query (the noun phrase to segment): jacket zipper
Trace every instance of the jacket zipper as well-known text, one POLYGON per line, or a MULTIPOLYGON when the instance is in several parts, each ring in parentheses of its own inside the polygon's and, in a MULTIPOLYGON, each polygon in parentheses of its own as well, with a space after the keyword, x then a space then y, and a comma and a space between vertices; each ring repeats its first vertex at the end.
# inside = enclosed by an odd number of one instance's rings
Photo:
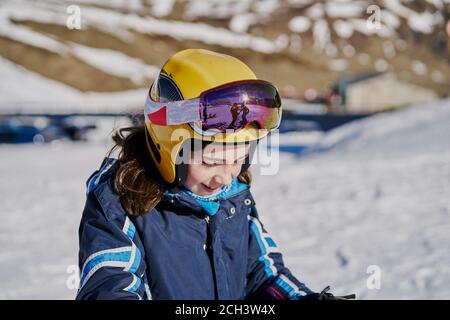
POLYGON ((217 286, 216 281, 216 277, 214 265, 214 260, 212 246, 212 236, 210 228, 210 218, 207 214, 204 219, 206 223, 207 233, 206 246, 205 250, 209 258, 211 266, 213 276, 214 286, 214 299, 217 300, 218 298, 217 286))

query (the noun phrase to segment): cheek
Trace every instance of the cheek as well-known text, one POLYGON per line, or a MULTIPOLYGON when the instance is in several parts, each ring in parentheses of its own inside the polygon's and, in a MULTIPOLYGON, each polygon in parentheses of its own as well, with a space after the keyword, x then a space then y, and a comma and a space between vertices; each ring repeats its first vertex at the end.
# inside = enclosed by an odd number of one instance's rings
POLYGON ((236 164, 233 169, 233 176, 238 176, 241 170, 242 166, 242 164, 236 164))
POLYGON ((212 174, 211 173, 212 170, 208 170, 206 167, 206 169, 201 165, 190 164, 188 167, 188 173, 186 181, 186 184, 188 184, 191 186, 200 183, 209 179, 212 174))
MULTIPOLYGON (((188 188, 196 186, 197 184, 209 181, 217 174, 221 174, 225 172, 220 166, 214 167, 207 167, 202 165, 190 164, 188 167, 188 174, 185 183, 188 188)), ((242 164, 235 164, 231 169, 231 173, 234 177, 238 176, 241 170, 242 164)), ((230 173, 230 171, 227 172, 230 173)))

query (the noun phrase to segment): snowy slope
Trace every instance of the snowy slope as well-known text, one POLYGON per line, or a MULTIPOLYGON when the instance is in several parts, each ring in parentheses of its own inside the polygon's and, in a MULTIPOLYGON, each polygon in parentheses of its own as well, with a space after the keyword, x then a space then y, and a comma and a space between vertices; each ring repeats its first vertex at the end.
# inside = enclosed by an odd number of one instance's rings
POLYGON ((390 113, 381 114, 362 120, 350 125, 340 127, 324 137, 320 143, 311 150, 314 152, 328 150, 334 151, 338 154, 348 153, 355 154, 378 154, 382 149, 384 156, 393 155, 407 156, 409 153, 418 154, 437 152, 444 150, 450 150, 450 100, 446 99, 432 105, 433 113, 429 109, 429 105, 422 105, 412 106, 400 111, 394 111, 390 113))
POLYGON ((103 93, 91 92, 83 93, 78 90, 57 81, 46 78, 39 74, 28 70, 7 60, 0 57, 0 73, 9 81, 0 81, 0 103, 2 112, 19 112, 24 111, 29 113, 38 112, 93 112, 123 112, 128 107, 130 111, 134 108, 139 108, 143 103, 147 94, 147 89, 141 89, 120 92, 103 93))
POLYGON ((69 290, 65 283, 71 274, 67 273, 67 267, 77 265, 78 239, 78 227, 85 197, 85 182, 88 177, 100 164, 110 145, 105 139, 114 127, 130 125, 127 120, 119 118, 115 120, 107 119, 98 122, 100 129, 97 134, 103 136, 90 143, 75 143, 56 141, 48 144, 32 145, 0 145, 0 155, 2 162, 0 169, 0 192, 2 199, 0 206, 1 223, 0 228, 0 269, 1 273, 0 280, 1 286, 0 299, 71 299, 75 297, 76 290, 69 290))
MULTIPOLYGON (((352 123, 329 133, 320 142, 321 150, 300 158, 286 153, 280 153, 280 170, 277 176, 259 176, 257 165, 253 169, 255 180, 252 188, 262 221, 282 250, 286 263, 299 278, 317 291, 330 284, 336 294, 357 293, 360 299, 450 298, 450 260, 450 218, 450 148, 447 137, 450 114, 450 99, 432 105, 420 106, 352 123), (370 265, 377 265, 381 270, 381 290, 369 290, 366 285, 367 269, 370 265)), ((72 299, 76 291, 65 288, 67 266, 77 262, 77 229, 84 203, 85 180, 99 164, 108 147, 103 140, 95 143, 83 144, 65 142, 42 145, 0 145, 0 154, 2 158, 0 192, 2 196, 0 211, 2 222, 0 229, 0 282, 2 286, 0 298, 43 298, 72 299)), ((281 137, 281 143, 295 144, 294 134, 281 137)))
POLYGON ((287 263, 307 282, 311 283, 316 290, 330 283, 341 294, 357 291, 359 298, 376 299, 419 299, 450 298, 450 290, 447 285, 450 280, 450 255, 448 249, 450 242, 450 129, 450 99, 431 105, 419 106, 358 121, 331 131, 306 157, 282 156, 279 174, 275 177, 267 176, 257 177, 255 196, 270 229, 275 233, 281 247, 285 249, 287 263), (372 264, 381 268, 381 290, 369 290, 366 285, 367 269, 372 264))

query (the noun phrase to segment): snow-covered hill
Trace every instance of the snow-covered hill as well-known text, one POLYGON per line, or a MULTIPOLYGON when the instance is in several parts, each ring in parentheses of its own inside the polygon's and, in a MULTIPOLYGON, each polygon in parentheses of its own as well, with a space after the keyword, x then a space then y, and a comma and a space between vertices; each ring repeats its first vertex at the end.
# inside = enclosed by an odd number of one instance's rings
MULTIPOLYGON (((350 124, 331 132, 320 141, 318 151, 301 158, 281 152, 279 173, 275 176, 259 176, 254 167, 255 179, 252 189, 263 222, 283 252, 286 263, 299 278, 317 291, 330 284, 335 294, 357 293, 360 299, 405 299, 410 298, 433 299, 450 297, 450 255, 448 249, 450 245, 450 154, 449 137, 450 99, 435 104, 420 106, 382 115, 350 124), (368 266, 377 265, 381 271, 381 289, 369 290, 366 285, 368 266)), ((102 141, 94 143, 76 143, 64 142, 41 145, 1 145, 0 188, 0 211, 2 223, 0 227, 0 277, 1 287, 0 298, 41 298, 72 299, 76 292, 66 288, 67 266, 77 263, 77 230, 85 198, 85 180, 99 164, 108 146, 102 141)), ((281 143, 295 143, 295 137, 281 135, 281 143)))
POLYGON ((86 93, 60 82, 44 77, 38 73, 33 72, 0 57, 0 72, 4 78, 9 80, 0 82, 0 99, 1 111, 11 113, 19 112, 34 113, 46 112, 50 113, 73 112, 115 112, 119 113, 127 110, 131 110, 137 106, 141 105, 143 97, 147 94, 147 89, 137 89, 118 92, 90 92, 86 93))
MULTIPOLYGON (((448 39, 445 30, 446 19, 450 16, 450 4, 448 0, 395 1, 297 0, 238 0, 222 0, 206 1, 198 0, 168 1, 146 0, 125 1, 71 0, 58 1, 5 0, 0 2, 0 56, 21 67, 82 92, 112 92, 147 89, 159 68, 171 54, 183 48, 192 47, 209 49, 235 55, 250 65, 259 77, 267 79, 277 84, 285 95, 301 96, 306 89, 313 88, 323 91, 341 75, 380 71, 392 71, 401 81, 413 83, 442 95, 450 93, 450 73, 448 39), (80 8, 81 30, 71 30, 66 27, 74 13, 72 4, 80 8), (379 24, 368 24, 367 20, 375 13, 373 5, 379 6, 379 24)), ((30 101, 26 101, 2 88, 2 101, 12 101, 28 106, 30 101)), ((13 81, 27 83, 28 74, 23 73, 13 81)), ((39 97, 39 90, 26 86, 25 90, 39 97)), ((2 103, 0 110, 11 105, 2 103)), ((133 103, 135 108, 141 107, 141 103, 133 103)), ((71 108, 62 103, 59 108, 71 108)))
POLYGON ((365 154, 365 156, 379 154, 381 150, 385 156, 398 155, 405 158, 410 153, 414 154, 438 153, 445 150, 450 150, 450 100, 446 99, 432 105, 432 111, 429 110, 430 105, 418 105, 409 107, 404 110, 381 114, 362 120, 350 125, 340 127, 324 137, 320 143, 312 148, 310 152, 333 151, 334 156, 338 154, 353 155, 365 154))

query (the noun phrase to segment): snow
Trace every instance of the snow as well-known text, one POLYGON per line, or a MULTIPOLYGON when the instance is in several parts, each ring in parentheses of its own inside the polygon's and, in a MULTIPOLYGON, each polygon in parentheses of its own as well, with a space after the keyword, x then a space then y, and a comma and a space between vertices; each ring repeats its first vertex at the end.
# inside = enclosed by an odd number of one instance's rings
MULTIPOLYGON (((103 0, 64 0, 64 2, 72 4, 89 5, 91 5, 106 6, 110 8, 119 9, 138 10, 142 8, 142 1, 140 0, 110 0, 106 2, 103 0)), ((163 2, 169 2, 171 1, 167 0, 163 2)))
POLYGON ((426 64, 418 60, 413 60, 412 63, 411 67, 414 73, 420 76, 423 76, 427 74, 428 69, 426 64))
POLYGON ((284 253, 286 264, 307 283, 317 290, 329 284, 337 294, 356 292, 359 299, 448 299, 450 291, 447 285, 450 279, 450 254, 448 250, 450 243, 450 198, 450 141, 449 137, 450 103, 449 99, 430 105, 419 106, 358 121, 332 131, 323 138, 317 147, 310 149, 310 156, 301 157, 281 155, 280 171, 277 176, 255 176, 255 199, 267 228, 284 253), (381 290, 369 290, 366 283, 368 277, 367 268, 373 264, 381 269, 381 290))
POLYGON ((2 291, 0 295, 1 299, 73 299, 77 291, 66 288, 66 282, 69 274, 65 273, 69 265, 77 264, 77 231, 80 215, 84 205, 81 200, 85 195, 85 187, 83 181, 92 169, 98 166, 103 150, 102 145, 71 144, 61 142, 47 145, 21 145, 0 146, 3 164, 0 170, 2 181, 0 188, 3 200, 0 205, 2 223, 0 227, 0 242, 3 248, 0 255, 2 291))
POLYGON ((288 35, 284 34, 279 34, 281 35, 278 35, 274 42, 275 46, 278 51, 281 51, 285 49, 289 46, 289 42, 290 40, 288 35))
POLYGON ((409 16, 408 20, 408 24, 412 30, 426 34, 429 34, 433 32, 434 28, 434 23, 435 19, 434 15, 428 12, 425 12, 421 14, 416 14, 409 16))
POLYGON ((247 32, 249 27, 253 24, 258 22, 258 16, 252 13, 244 13, 242 14, 238 14, 232 17, 231 21, 230 19, 229 27, 231 31, 239 33, 243 33, 247 32))
MULTIPOLYGON (((150 66, 138 59, 130 57, 120 52, 108 49, 103 49, 93 48, 73 43, 69 47, 55 39, 32 30, 32 29, 9 22, 8 18, 4 13, 0 15, 0 22, 2 26, 0 29, 0 35, 31 46, 41 48, 59 54, 71 54, 94 67, 112 75, 128 78, 139 84, 149 78, 154 79, 160 70, 154 66, 150 66)), ((21 12, 20 19, 26 19, 24 12, 21 12)), ((13 14, 14 10, 11 10, 11 16, 17 18, 16 14, 13 14)), ((42 17, 42 15, 37 15, 37 17, 42 17)))
MULTIPOLYGON (((276 52, 272 41, 263 37, 258 37, 247 34, 236 33, 224 28, 214 27, 208 24, 156 19, 149 16, 142 17, 134 13, 123 13, 102 8, 86 6, 82 8, 82 28, 89 26, 93 26, 99 29, 112 34, 126 41, 133 35, 126 30, 135 31, 146 34, 166 35, 179 40, 192 40, 215 45, 219 45, 234 48, 246 48, 265 53, 271 53, 276 52)), ((41 7, 47 5, 46 9, 40 8, 36 3, 23 2, 15 3, 7 2, 4 7, 8 17, 20 20, 26 20, 49 23, 50 22, 65 25, 67 16, 64 5, 51 4, 51 6, 46 4, 40 4, 41 7)))
MULTIPOLYGON (((150 17, 142 18, 136 15, 122 15, 114 19, 117 23, 121 23, 124 27, 143 33, 165 35, 173 37, 177 39, 194 40, 210 44, 214 44, 234 48, 238 47, 247 48, 266 53, 274 52, 273 42, 263 37, 257 37, 246 34, 239 34, 228 30, 224 28, 213 27, 203 23, 193 23, 174 21, 165 21, 154 19, 150 17)), ((105 14, 104 19, 108 20, 107 16, 117 14, 110 12, 100 12, 105 14)), ((93 12, 92 17, 97 16, 93 12)))
POLYGON ((67 14, 65 6, 55 4, 49 5, 45 2, 39 3, 21 0, 16 1, 7 1, 2 3, 1 22, 4 23, 8 18, 20 21, 23 20, 29 20, 44 23, 52 23, 60 25, 66 25, 67 14))
POLYGON ((185 17, 192 19, 199 17, 204 17, 225 18, 230 17, 243 12, 248 12, 253 2, 252 0, 241 0, 237 1, 233 0, 212 0, 208 1, 200 0, 190 0, 186 5, 185 17))
POLYGON ((246 34, 239 34, 224 28, 214 27, 204 23, 195 23, 154 19, 150 17, 143 17, 133 14, 122 14, 106 10, 94 8, 90 8, 83 11, 89 21, 95 26, 99 20, 102 25, 107 23, 113 26, 121 26, 141 33, 148 34, 166 35, 181 40, 192 40, 234 48, 239 47, 247 48, 266 53, 274 52, 274 46, 272 41, 262 37, 257 37, 246 34))
POLYGON ((66 47, 59 42, 48 36, 43 35, 23 26, 11 24, 7 19, 5 21, 0 15, 0 35, 9 39, 32 46, 44 49, 58 54, 62 54, 66 53, 66 47))
POLYGON ((324 8, 323 4, 319 3, 317 3, 313 5, 306 10, 305 13, 308 17, 314 20, 322 19, 324 15, 324 8))
POLYGON ((321 19, 317 20, 314 24, 313 31, 313 38, 314 42, 313 46, 315 50, 321 51, 325 50, 326 46, 330 43, 331 39, 330 38, 330 31, 328 25, 328 24, 325 20, 321 19))
POLYGON ((396 55, 396 52, 395 47, 393 43, 389 41, 383 43, 383 51, 385 58, 389 59, 393 59, 396 55))
POLYGON ((326 55, 330 58, 335 58, 337 56, 338 52, 338 48, 334 44, 330 43, 326 45, 325 51, 326 55))
POLYGON ((359 153, 363 153, 368 156, 374 155, 381 150, 386 157, 389 154, 405 156, 410 153, 414 154, 419 153, 441 153, 443 155, 450 150, 450 134, 449 130, 450 118, 450 98, 430 105, 419 105, 410 107, 397 111, 387 112, 346 125, 334 130, 324 138, 316 148, 329 150, 334 149, 341 153, 352 152, 352 154, 359 153))
POLYGON ((300 35, 296 34, 292 34, 290 38, 290 43, 289 50, 294 53, 298 53, 301 51, 302 47, 302 39, 300 35))
POLYGON ((139 84, 143 83, 146 79, 155 79, 159 72, 159 68, 147 64, 143 61, 139 59, 130 57, 120 52, 114 50, 93 48, 73 43, 71 46, 72 48, 71 53, 88 64, 89 64, 105 72, 116 76, 129 78, 136 83, 139 84))
POLYGON ((0 57, 0 67, 1 73, 4 78, 10 79, 10 81, 4 81, 0 82, 0 95, 3 105, 9 102, 24 101, 22 102, 32 101, 36 101, 36 102, 49 99, 49 97, 56 101, 64 100, 69 101, 73 100, 79 93, 78 91, 57 81, 52 80, 30 71, 5 59, 0 57))
MULTIPOLYGON (((46 24, 56 24, 66 27, 67 20, 68 16, 66 10, 68 5, 73 3, 67 2, 66 5, 63 3, 33 2, 21 0, 16 2, 8 1, 2 5, 3 18, 7 17, 19 21, 31 21, 46 24)), ((132 34, 118 24, 112 23, 106 20, 103 24, 101 21, 96 21, 95 17, 92 17, 94 24, 89 24, 87 20, 87 15, 89 12, 89 7, 83 7, 81 14, 81 29, 85 29, 88 25, 95 25, 98 29, 117 37, 127 43, 131 38, 132 34)), ((106 8, 105 11, 109 11, 106 8)))
POLYGON ((433 32, 435 24, 439 24, 441 19, 437 16, 431 13, 426 11, 421 13, 418 13, 411 9, 405 6, 398 0, 392 0, 388 1, 384 1, 384 6, 395 14, 403 18, 407 19, 409 27, 416 32, 420 32, 426 34, 433 32))
POLYGON ((377 59, 374 63, 374 69, 379 72, 383 72, 387 71, 389 67, 389 63, 384 59, 377 59))
MULTIPOLYGON (((450 218, 450 99, 383 114, 349 124, 328 133, 291 133, 281 135, 280 171, 277 176, 258 176, 258 165, 253 168, 255 182, 252 187, 263 222, 283 252, 287 266, 303 281, 317 291, 330 284, 336 294, 356 293, 363 299, 450 298, 450 258, 450 218), (380 290, 369 290, 366 285, 367 268, 372 265, 379 266, 382 274, 380 290)), ((42 145, 1 145, 0 187, 2 224, 0 230, 1 298, 40 299, 72 299, 76 292, 66 287, 68 266, 77 264, 77 230, 84 203, 85 180, 99 165, 110 144, 105 141, 117 120, 101 119, 98 123, 100 129, 90 133, 90 143, 59 141, 42 145)), ((283 33, 274 41, 245 34, 252 23, 279 6, 278 1, 266 1, 253 8, 253 1, 191 1, 187 4, 192 14, 231 17, 229 30, 204 24, 165 20, 108 10, 100 0, 80 0, 60 2, 3 1, 0 13, 0 35, 60 54, 71 54, 105 72, 141 83, 155 76, 158 70, 142 61, 112 50, 92 48, 72 43, 64 43, 26 27, 14 24, 8 19, 25 20, 65 25, 67 16, 65 9, 68 3, 82 4, 83 26, 93 26, 123 39, 130 39, 133 31, 238 48, 242 47, 266 53, 275 52, 289 46, 289 36, 283 33), (256 13, 237 15, 252 8, 256 13), (88 7, 88 3, 103 7, 88 7)), ((141 107, 147 94, 147 88, 113 93, 82 92, 55 80, 46 78, 0 57, 0 74, 10 80, 0 82, 0 112, 122 112, 141 107)), ((386 10, 382 10, 382 30, 368 30, 366 20, 353 18, 358 3, 341 2, 312 5, 303 15, 289 21, 291 32, 302 33, 312 28, 316 48, 335 56, 328 23, 324 19, 324 12, 337 18, 332 25, 338 36, 345 39, 357 32, 389 37, 399 25, 399 17, 405 19, 414 31, 430 33, 439 20, 432 12, 416 13, 396 1, 385 1, 386 10), (336 13, 337 7, 346 8, 339 17, 336 13)), ((418 75, 430 74, 430 80, 445 84, 449 77, 438 70, 427 70, 422 61, 415 60, 410 68, 418 75)), ((358 63, 365 65, 371 63, 372 57, 348 45, 341 49, 347 58, 357 54, 358 63)), ((152 14, 163 17, 172 13, 173 1, 153 3, 152 14)), ((116 0, 107 4, 110 8, 141 9, 142 1, 116 0)), ((407 43, 396 39, 395 46, 387 42, 383 47, 386 59, 393 59, 396 50, 403 51, 407 43)), ((331 59, 327 66, 336 71, 344 71, 349 62, 344 59, 331 59)), ((298 52, 302 44, 300 35, 291 35, 291 50, 298 52)), ((376 69, 385 70, 390 66, 385 59, 373 60, 376 69)), ((312 1, 295 0, 300 6, 312 1)))
POLYGON ((164 17, 170 15, 172 11, 175 4, 175 0, 166 0, 164 1, 152 0, 147 1, 152 4, 152 12, 155 16, 160 17, 164 17))
MULTIPOLYGON (((2 10, 0 14, 0 34, 29 45, 43 48, 62 55, 67 50, 67 46, 48 35, 41 34, 23 26, 13 24, 9 20, 28 21, 66 25, 68 14, 66 10, 69 5, 79 5, 81 9, 81 29, 92 27, 108 33, 126 42, 131 41, 136 33, 167 36, 179 41, 192 41, 231 48, 244 48, 268 54, 280 52, 288 46, 262 36, 256 36, 248 33, 249 27, 258 22, 265 23, 268 16, 279 8, 282 3, 278 0, 255 1, 251 0, 213 0, 209 1, 197 0, 186 1, 183 5, 184 10, 182 14, 185 19, 196 19, 200 17, 230 19, 228 28, 217 27, 204 23, 164 19, 172 14, 175 6, 175 0, 160 1, 154 0, 143 1, 139 0, 130 1, 118 0, 106 2, 100 0, 50 1, 11 0, 2 2, 2 10)), ((312 29, 316 50, 323 51, 330 42, 335 42, 335 34, 328 29, 333 28, 338 38, 350 39, 356 31, 367 36, 393 37, 400 26, 400 18, 404 19, 412 30, 423 33, 429 33, 443 24, 443 16, 438 12, 425 11, 419 13, 407 7, 404 0, 383 1, 380 5, 381 21, 380 28, 369 28, 365 10, 370 3, 364 0, 354 1, 328 0, 318 4, 308 0, 289 1, 293 6, 306 7, 304 15, 295 17, 286 23, 288 29, 294 33, 303 33, 312 29)), ((147 70, 138 70, 139 62, 112 52, 108 56, 113 61, 127 59, 131 64, 130 70, 121 67, 120 63, 107 64, 105 59, 93 59, 96 49, 83 48, 74 51, 86 62, 104 71, 115 75, 127 77, 138 83, 144 80, 146 74, 155 72, 147 70)), ((431 3, 438 9, 446 5, 445 1, 432 0, 431 3)), ((299 51, 294 44, 293 51, 299 51)), ((105 50, 101 55, 108 55, 105 50)))
POLYGON ((400 0, 391 0, 387 1, 384 1, 384 6, 395 14, 406 19, 413 15, 417 14, 414 10, 407 8, 409 7, 404 6, 400 0))
POLYGON ((309 30, 311 26, 311 21, 306 17, 302 16, 299 16, 292 18, 289 22, 288 26, 291 31, 297 33, 303 33, 309 30))
MULTIPOLYGON (((450 229, 450 141, 449 137, 450 103, 448 99, 429 105, 417 106, 360 120, 336 129, 325 135, 317 133, 291 133, 280 136, 281 146, 291 146, 285 150, 309 146, 307 153, 300 157, 288 152, 281 152, 279 172, 274 176, 259 176, 257 164, 253 167, 254 179, 252 189, 262 221, 284 254, 285 263, 295 275, 316 291, 330 284, 335 294, 357 293, 359 299, 437 299, 450 297, 450 268, 449 263, 450 229), (379 266, 381 273, 381 289, 370 291, 366 285, 368 266, 379 266)), ((105 139, 113 125, 105 123, 97 141, 88 143, 63 142, 41 145, 0 145, 2 158, 0 191, 3 200, 0 204, 2 223, 0 227, 1 298, 12 299, 73 299, 76 292, 65 285, 69 278, 68 267, 77 264, 78 237, 77 231, 85 199, 85 179, 98 167, 110 144, 105 139)))
POLYGON ((369 36, 376 34, 377 36, 388 38, 393 36, 393 31, 386 26, 387 25, 380 24, 379 28, 377 27, 368 27, 368 21, 369 20, 352 18, 352 19, 347 20, 353 24, 353 26, 354 30, 362 34, 369 36))
POLYGON ((336 33, 340 38, 347 39, 351 37, 353 35, 354 31, 353 24, 347 21, 343 20, 335 20, 333 23, 333 27, 336 33))
POLYGON ((349 65, 349 62, 345 59, 329 59, 327 63, 329 69, 333 71, 343 71, 347 69, 349 65))
POLYGON ((62 83, 51 79, 46 78, 0 57, 0 73, 10 81, 0 81, 0 111, 3 112, 71 112, 121 112, 125 109, 131 110, 142 106, 148 91, 143 89, 132 90, 123 92, 102 93, 90 92, 84 93, 62 83))
POLYGON ((388 10, 381 10, 381 21, 393 29, 397 29, 400 25, 401 22, 400 21, 399 17, 388 10))
POLYGON ((264 16, 270 15, 272 13, 278 8, 280 4, 280 0, 263 0, 255 2, 254 7, 253 7, 255 11, 256 12, 264 16))
POLYGON ((325 11, 328 17, 333 18, 342 18, 359 17, 364 14, 365 8, 369 5, 365 2, 358 1, 348 2, 335 2, 331 1, 326 3, 325 7, 325 11))
POLYGON ((342 53, 343 53, 345 57, 350 58, 354 56, 356 52, 356 51, 355 47, 349 44, 346 44, 342 49, 342 53))

